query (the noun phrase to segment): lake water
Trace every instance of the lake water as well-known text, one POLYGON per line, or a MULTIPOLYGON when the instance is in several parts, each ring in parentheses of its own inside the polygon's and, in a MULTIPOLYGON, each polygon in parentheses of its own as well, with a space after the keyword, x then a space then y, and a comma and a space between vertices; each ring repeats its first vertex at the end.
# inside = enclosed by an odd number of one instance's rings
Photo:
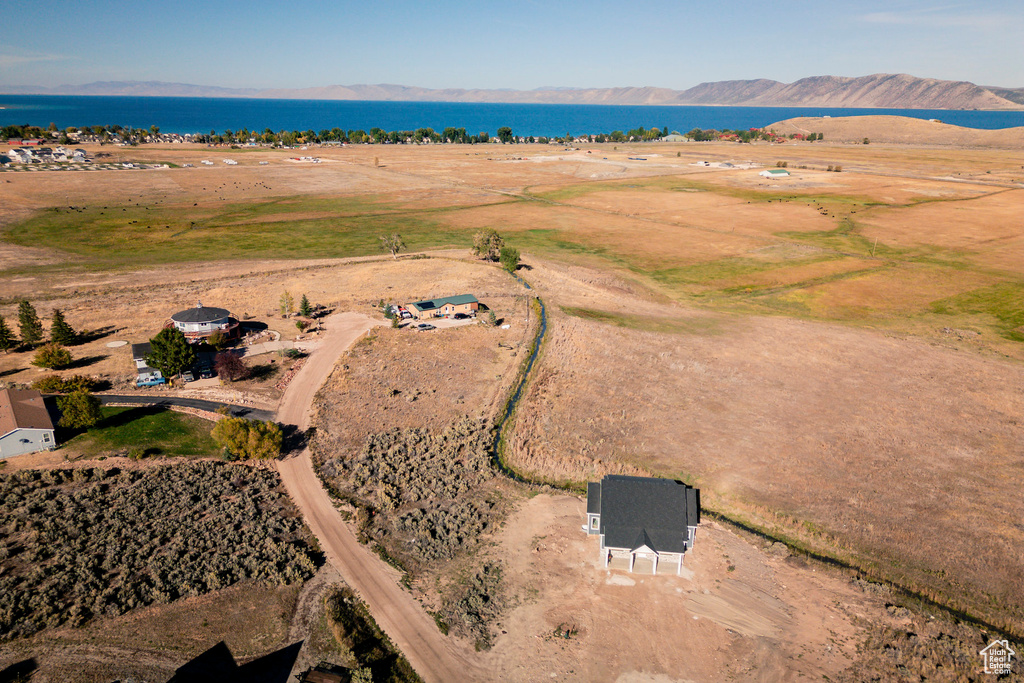
POLYGON ((440 132, 445 127, 465 128, 470 135, 485 131, 493 136, 500 126, 510 126, 516 135, 550 136, 609 133, 615 130, 627 131, 641 126, 685 132, 694 129, 737 129, 760 128, 781 120, 799 116, 848 116, 882 114, 932 119, 970 128, 997 129, 1024 126, 1024 111, 986 111, 762 107, 646 106, 345 101, 208 98, 64 96, 0 95, 0 126, 25 124, 46 127, 52 122, 62 129, 71 126, 114 125, 148 128, 154 124, 167 133, 204 133, 230 130, 319 130, 337 127, 346 130, 380 128, 388 131, 430 128, 440 132))

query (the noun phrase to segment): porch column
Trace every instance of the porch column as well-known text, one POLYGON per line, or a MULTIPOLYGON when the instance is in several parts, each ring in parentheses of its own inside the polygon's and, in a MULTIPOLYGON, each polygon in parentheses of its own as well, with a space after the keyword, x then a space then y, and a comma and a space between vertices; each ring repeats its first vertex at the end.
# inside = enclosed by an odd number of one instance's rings
POLYGON ((607 569, 609 564, 610 552, 608 549, 602 549, 603 556, 603 560, 604 568, 607 569))
POLYGON ((634 565, 636 554, 631 552, 630 555, 629 572, 632 573, 634 565))
POLYGON ((677 575, 681 575, 681 571, 683 564, 683 553, 680 553, 678 558, 677 575))
POLYGON ((659 557, 656 553, 653 557, 653 569, 652 574, 657 574, 658 560, 659 557))

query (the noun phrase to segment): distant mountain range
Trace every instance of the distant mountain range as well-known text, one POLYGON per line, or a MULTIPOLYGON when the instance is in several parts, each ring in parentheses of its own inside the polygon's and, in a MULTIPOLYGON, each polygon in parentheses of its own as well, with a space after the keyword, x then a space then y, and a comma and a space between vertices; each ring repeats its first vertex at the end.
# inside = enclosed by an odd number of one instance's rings
POLYGON ((546 87, 528 91, 497 89, 433 89, 388 84, 343 86, 339 85, 296 89, 241 89, 159 82, 99 82, 76 86, 68 85, 51 88, 28 86, 0 86, 0 93, 17 94, 254 98, 289 99, 573 104, 648 105, 691 105, 927 109, 977 109, 1000 110, 1024 109, 1024 89, 981 86, 968 82, 920 78, 904 74, 876 74, 857 78, 829 76, 808 77, 788 84, 766 79, 708 82, 682 91, 655 87, 581 88, 546 87))

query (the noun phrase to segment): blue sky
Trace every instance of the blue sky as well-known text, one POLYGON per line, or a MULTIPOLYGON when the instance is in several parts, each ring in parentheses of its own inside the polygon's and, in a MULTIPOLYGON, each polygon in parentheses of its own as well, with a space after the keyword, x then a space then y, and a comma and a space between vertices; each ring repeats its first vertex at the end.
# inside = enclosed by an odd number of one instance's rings
POLYGON ((500 88, 650 86, 684 89, 705 81, 766 78, 787 82, 813 75, 859 76, 875 73, 897 73, 1010 87, 1024 87, 1024 7, 1020 0, 976 0, 972 3, 911 0, 853 0, 843 3, 796 0, 721 0, 717 2, 638 0, 629 3, 606 0, 522 0, 518 2, 447 0, 429 3, 399 0, 369 2, 190 0, 168 3, 103 0, 35 0, 5 3, 0 41, 0 85, 62 85, 107 80, 152 80, 232 87, 303 87, 338 84, 389 83, 437 88, 500 88))

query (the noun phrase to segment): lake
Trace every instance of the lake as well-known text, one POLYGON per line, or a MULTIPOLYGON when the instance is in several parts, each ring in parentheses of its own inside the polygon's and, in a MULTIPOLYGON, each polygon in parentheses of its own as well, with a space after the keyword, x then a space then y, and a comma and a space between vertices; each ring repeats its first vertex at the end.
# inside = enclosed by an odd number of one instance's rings
POLYGON ((431 128, 439 132, 446 127, 465 128, 470 135, 485 131, 493 136, 500 126, 510 126, 516 135, 557 136, 605 133, 655 127, 684 133, 693 129, 737 129, 760 128, 781 120, 799 116, 851 116, 881 114, 940 120, 946 123, 972 128, 997 129, 1024 126, 1024 111, 990 111, 763 107, 669 106, 455 103, 249 99, 229 98, 129 97, 0 95, 0 126, 25 124, 46 127, 52 122, 62 129, 71 126, 114 125, 145 129, 155 124, 165 133, 205 133, 232 130, 319 130, 337 127, 346 130, 380 128, 388 131, 431 128))

